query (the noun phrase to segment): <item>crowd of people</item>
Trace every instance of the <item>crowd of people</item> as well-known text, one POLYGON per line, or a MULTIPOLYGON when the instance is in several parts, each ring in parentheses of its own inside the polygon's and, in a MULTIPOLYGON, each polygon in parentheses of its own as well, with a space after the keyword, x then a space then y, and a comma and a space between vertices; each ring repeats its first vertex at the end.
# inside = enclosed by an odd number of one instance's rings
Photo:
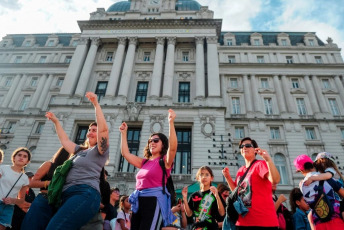
POLYGON ((181 198, 176 200, 168 185, 177 149, 177 138, 174 123, 176 114, 172 109, 168 110, 169 136, 159 133, 151 134, 144 149, 143 157, 130 153, 127 138, 128 125, 124 122, 118 127, 121 138, 121 154, 130 164, 139 169, 136 175, 136 190, 130 194, 121 194, 119 188, 111 188, 107 180, 108 174, 104 167, 109 158, 109 131, 102 110, 94 93, 87 92, 86 96, 95 109, 95 121, 90 124, 84 145, 78 145, 71 141, 53 112, 47 112, 46 117, 53 123, 62 146, 49 161, 44 162, 35 173, 25 171, 25 166, 29 164, 31 157, 30 151, 24 147, 17 148, 11 155, 12 165, 2 165, 4 154, 0 149, 0 230, 8 229, 35 230, 77 230, 141 230, 198 229, 213 230, 222 229, 226 230, 243 229, 292 229, 301 230, 344 229, 343 177, 337 167, 331 154, 326 152, 319 153, 314 161, 308 155, 300 155, 293 161, 296 171, 301 173, 304 177, 297 188, 292 189, 289 195, 274 195, 281 177, 268 151, 259 147, 257 142, 249 137, 243 138, 239 144, 240 152, 245 161, 245 165, 239 168, 233 181, 229 168, 221 170, 226 182, 213 187, 214 173, 209 166, 201 166, 196 173, 196 179, 199 183, 201 190, 188 194, 188 185, 182 189, 181 198), (63 178, 57 202, 51 199, 53 186, 57 186, 58 177, 63 178), (61 177, 63 170, 68 167, 67 173, 61 177), (36 197, 33 188, 40 189, 36 197), (289 206, 286 203, 289 196, 289 206))

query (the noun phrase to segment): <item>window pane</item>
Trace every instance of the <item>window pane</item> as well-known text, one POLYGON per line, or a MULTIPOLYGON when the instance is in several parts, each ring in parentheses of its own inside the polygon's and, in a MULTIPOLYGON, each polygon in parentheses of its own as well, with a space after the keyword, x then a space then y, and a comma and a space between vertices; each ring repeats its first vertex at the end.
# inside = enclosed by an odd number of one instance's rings
POLYGON ((79 145, 84 143, 86 139, 86 135, 88 131, 88 128, 90 127, 86 126, 79 126, 78 129, 77 135, 75 141, 75 143, 79 145))
POLYGON ((261 81, 261 87, 266 89, 269 88, 268 79, 264 78, 262 78, 261 81))
POLYGON ((295 88, 300 88, 298 79, 292 79, 292 87, 295 88))
POLYGON ((306 128, 306 138, 309 140, 315 140, 316 138, 315 132, 314 128, 306 128))
POLYGON ((106 81, 102 82, 98 82, 97 87, 95 93, 95 95, 96 93, 98 97, 98 101, 100 101, 102 97, 103 98, 105 95, 106 91, 108 82, 104 82, 106 81))
POLYGON ((147 93, 148 89, 148 82, 138 82, 136 91, 135 102, 146 102, 147 93))
POLYGON ((172 173, 177 174, 191 174, 191 130, 189 129, 176 129, 177 138, 178 142, 178 147, 175 160, 175 163, 172 170, 172 173))
POLYGON ((264 98, 265 112, 265 113, 269 115, 273 114, 272 105, 272 99, 270 98, 264 98))
MULTIPOLYGON (((139 128, 128 128, 127 136, 128 140, 128 145, 130 153, 131 153, 137 156, 138 154, 140 142, 140 135, 141 129, 139 128)), ((123 156, 121 156, 119 166, 119 172, 135 172, 136 168, 132 165, 128 163, 126 159, 123 158, 123 156)))
POLYGON ((302 98, 297 98, 296 101, 297 99, 297 103, 298 111, 299 115, 307 115, 305 104, 304 99, 302 98))
POLYGON ((108 62, 112 62, 113 58, 113 52, 108 52, 106 56, 106 61, 108 62))
POLYGON ((231 78, 230 81, 231 88, 238 88, 238 82, 237 78, 231 78))
POLYGON ((279 172, 281 177, 280 184, 286 185, 284 184, 289 184, 289 180, 286 168, 286 161, 285 157, 281 154, 276 154, 274 157, 274 161, 277 169, 278 169, 279 172))
POLYGON ((184 62, 188 62, 189 60, 189 52, 182 52, 182 57, 184 62))
POLYGON ((233 97, 232 100, 232 114, 239 114, 241 113, 240 106, 240 98, 236 97, 233 97))
POLYGON ((235 138, 237 139, 241 139, 245 137, 244 131, 244 127, 235 127, 235 138))
POLYGON ((190 102, 190 82, 180 82, 179 84, 178 101, 179 102, 190 102))
POLYGON ((19 108, 20 111, 24 111, 27 107, 29 103, 30 99, 30 96, 26 95, 27 96, 24 96, 20 105, 19 108))
POLYGON ((280 135, 280 131, 279 127, 271 127, 270 130, 270 135, 271 139, 281 139, 280 135))
POLYGON ((337 103, 335 99, 329 99, 329 102, 332 114, 335 115, 340 115, 339 109, 337 103))
POLYGON ((144 54, 143 61, 148 62, 150 61, 150 57, 151 53, 149 52, 144 52, 144 54))

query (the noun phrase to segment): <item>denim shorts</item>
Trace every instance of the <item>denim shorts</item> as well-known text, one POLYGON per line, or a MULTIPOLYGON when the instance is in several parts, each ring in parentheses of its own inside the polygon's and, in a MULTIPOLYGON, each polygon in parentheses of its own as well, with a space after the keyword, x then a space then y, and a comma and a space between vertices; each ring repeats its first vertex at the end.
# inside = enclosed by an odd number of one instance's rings
POLYGON ((0 201, 0 225, 2 225, 6 227, 11 227, 12 218, 14 210, 14 205, 7 205, 0 201))

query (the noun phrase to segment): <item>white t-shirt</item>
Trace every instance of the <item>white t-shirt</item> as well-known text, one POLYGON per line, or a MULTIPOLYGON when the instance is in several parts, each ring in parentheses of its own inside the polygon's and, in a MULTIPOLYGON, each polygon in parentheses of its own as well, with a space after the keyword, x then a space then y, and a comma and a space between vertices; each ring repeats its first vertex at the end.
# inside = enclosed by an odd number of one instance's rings
POLYGON ((121 227, 119 221, 121 219, 125 221, 125 228, 126 226, 129 230, 130 228, 130 215, 129 213, 125 213, 122 211, 120 211, 117 216, 116 224, 115 226, 115 230, 121 230, 121 227))
POLYGON ((12 169, 10 165, 0 165, 0 175, 1 173, 0 182, 0 198, 1 200, 6 197, 7 193, 9 192, 16 181, 18 180, 18 182, 17 182, 8 196, 9 197, 13 198, 17 198, 18 193, 23 186, 27 186, 29 183, 28 177, 24 172, 22 176, 21 176, 19 180, 18 179, 21 174, 20 172, 16 172, 12 169))

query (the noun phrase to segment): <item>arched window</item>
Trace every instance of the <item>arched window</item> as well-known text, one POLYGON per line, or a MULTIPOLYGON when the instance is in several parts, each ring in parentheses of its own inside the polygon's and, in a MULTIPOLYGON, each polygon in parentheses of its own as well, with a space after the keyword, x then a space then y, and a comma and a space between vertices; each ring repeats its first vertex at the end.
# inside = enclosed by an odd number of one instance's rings
POLYGON ((280 153, 276 153, 278 154, 275 154, 274 159, 275 165, 278 170, 280 174, 281 180, 280 179, 280 184, 285 185, 289 184, 288 171, 287 173, 286 164, 286 159, 284 155, 280 153))

